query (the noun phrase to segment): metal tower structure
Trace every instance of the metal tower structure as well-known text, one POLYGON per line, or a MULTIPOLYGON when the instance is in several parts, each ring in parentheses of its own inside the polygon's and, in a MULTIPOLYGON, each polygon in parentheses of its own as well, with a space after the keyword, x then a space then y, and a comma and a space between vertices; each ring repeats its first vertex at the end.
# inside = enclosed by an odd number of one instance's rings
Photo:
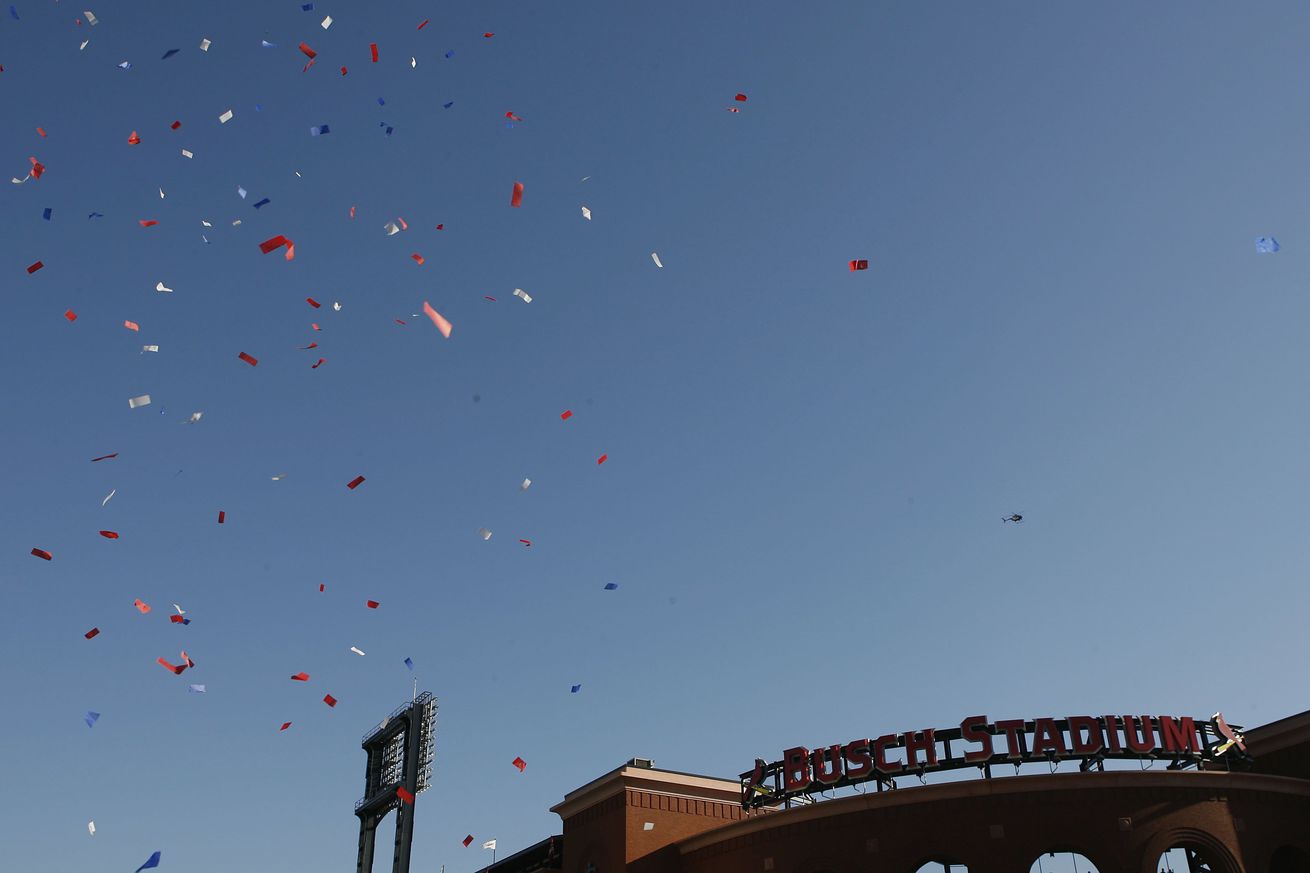
POLYGON ((363 798, 355 804, 355 813, 361 823, 356 873, 372 873, 377 825, 394 808, 397 814, 392 872, 409 873, 416 796, 430 786, 433 762, 437 699, 428 691, 396 709, 377 727, 365 734, 361 745, 367 755, 366 786, 363 798))

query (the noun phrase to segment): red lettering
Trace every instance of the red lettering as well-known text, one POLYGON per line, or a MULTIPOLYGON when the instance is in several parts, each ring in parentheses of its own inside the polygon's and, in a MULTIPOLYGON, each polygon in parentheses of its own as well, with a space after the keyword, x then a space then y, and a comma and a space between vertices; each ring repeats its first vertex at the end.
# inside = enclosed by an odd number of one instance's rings
POLYGON ((1037 718, 1034 722, 1034 730, 1032 742, 1032 750, 1034 754, 1052 752, 1057 756, 1063 756, 1066 751, 1062 733, 1056 726, 1054 719, 1048 718, 1037 718))
POLYGON ((965 762, 976 763, 985 762, 991 758, 994 753, 992 736, 986 728, 988 718, 984 715, 967 717, 960 725, 962 738, 965 742, 982 742, 982 749, 965 753, 965 762))
POLYGON ((1151 716, 1134 717, 1126 714, 1123 718, 1125 739, 1130 750, 1140 753, 1151 752, 1156 746, 1151 716), (1134 722, 1139 723, 1135 727, 1134 722), (1141 734, 1138 738, 1139 729, 1141 734))
POLYGON ((866 738, 850 742, 842 750, 845 761, 845 771, 847 779, 853 781, 867 778, 873 775, 874 766, 872 757, 870 740, 866 738))
POLYGON ((1122 750, 1118 729, 1118 717, 1111 715, 1105 715, 1103 719, 1105 726, 1105 735, 1109 752, 1116 753, 1122 750))
POLYGON ((1170 752, 1181 752, 1185 751, 1200 752, 1200 744, 1197 729, 1191 716, 1178 719, 1160 715, 1158 722, 1164 749, 1170 752))
POLYGON ((897 747, 899 743, 895 734, 888 734, 880 737, 874 742, 874 760, 876 769, 880 772, 886 774, 893 774, 902 771, 905 765, 899 762, 890 762, 886 760, 885 750, 890 747, 897 747))
POLYGON ((834 785, 842 778, 841 754, 842 746, 834 745, 826 749, 815 749, 810 756, 814 780, 824 785, 834 785))
POLYGON ((784 751, 784 760, 785 792, 801 791, 808 787, 811 781, 811 772, 809 751, 804 747, 795 747, 784 751))
POLYGON ((1006 756, 1013 760, 1019 760, 1025 755, 1026 751, 1023 744, 1022 734, 1025 722, 1021 720, 1006 720, 996 722, 994 726, 1006 732, 1008 752, 1006 756))
POLYGON ((919 766, 918 753, 923 751, 925 758, 924 763, 929 766, 936 766, 938 759, 935 744, 934 730, 930 728, 919 732, 908 732, 903 735, 903 740, 906 751, 907 767, 914 768, 919 766))
POLYGON ((1071 748, 1073 753, 1077 755, 1093 755, 1099 753, 1104 747, 1104 743, 1102 729, 1099 721, 1095 718, 1087 716, 1071 716, 1067 719, 1069 728, 1071 748), (1083 739, 1083 730, 1087 731, 1087 740, 1083 739))

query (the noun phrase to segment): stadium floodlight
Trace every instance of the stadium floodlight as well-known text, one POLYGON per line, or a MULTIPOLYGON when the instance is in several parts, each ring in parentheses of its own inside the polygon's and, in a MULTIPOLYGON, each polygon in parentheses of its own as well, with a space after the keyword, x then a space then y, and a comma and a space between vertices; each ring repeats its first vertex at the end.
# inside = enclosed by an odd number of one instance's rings
POLYGON ((409 873, 416 796, 431 785, 437 701, 430 692, 425 692, 395 710, 377 727, 365 734, 361 745, 367 755, 366 786, 363 798, 355 804, 355 813, 360 821, 360 836, 356 873, 372 873, 376 829, 381 820, 394 808, 397 815, 392 873, 409 873))

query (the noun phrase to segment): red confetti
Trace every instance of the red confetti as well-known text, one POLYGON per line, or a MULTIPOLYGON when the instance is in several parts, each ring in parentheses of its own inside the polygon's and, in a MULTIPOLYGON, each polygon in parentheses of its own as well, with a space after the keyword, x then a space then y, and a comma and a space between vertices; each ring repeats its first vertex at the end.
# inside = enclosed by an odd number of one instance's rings
POLYGON ((47 136, 46 132, 43 128, 38 126, 36 129, 39 135, 44 138, 47 136))
POLYGON ((443 231, 444 229, 444 224, 439 224, 435 226, 438 231, 443 231))
POLYGON ((27 269, 28 274, 32 274, 44 267, 44 262, 38 261, 30 265, 27 269))
POLYGON ((354 219, 355 218, 356 208, 353 204, 350 209, 349 218, 354 219))
POLYGON ((284 245, 288 246, 292 244, 284 235, 278 235, 267 240, 259 244, 261 252, 266 254, 271 252, 284 245))
POLYGON ((353 490, 365 481, 365 477, 361 475, 350 481, 347 485, 347 489, 353 490))
POLYGON ((377 609, 380 604, 378 601, 370 600, 366 601, 367 608, 373 609, 377 609))
POLYGON ((739 93, 735 95, 735 100, 739 102, 747 102, 747 97, 744 93, 739 93))
POLYGON ((474 839, 472 835, 468 835, 462 842, 465 847, 467 847, 471 844, 474 839))
POLYGON ((170 622, 173 623, 186 624, 187 620, 181 615, 170 615, 170 622))
POLYGON ((100 634, 100 631, 98 627, 94 627, 83 635, 88 640, 89 640, 100 634))
POLYGON ((408 791, 402 786, 397 786, 396 793, 397 797, 406 803, 413 804, 415 795, 408 791))
POLYGON ((378 62, 378 48, 376 43, 372 43, 370 46, 371 58, 374 63, 378 62))
POLYGON ((291 727, 293 723, 289 721, 290 722, 283 723, 278 731, 284 731, 291 727))
POLYGON ((497 302, 495 297, 484 295, 484 299, 489 301, 492 302, 497 302))
POLYGON ((516 757, 512 763, 520 772, 524 771, 526 767, 526 762, 520 757, 516 757))
POLYGON ((428 24, 430 19, 425 19, 417 26, 417 30, 421 30, 428 24))
POLYGON ((395 323, 396 323, 403 326, 407 325, 407 322, 403 320, 399 319, 394 319, 395 323))
POLYGON ((38 161, 35 157, 29 157, 29 160, 32 165, 31 175, 33 179, 39 179, 45 170, 45 166, 38 161))
POLYGON ((219 511, 218 516, 217 523, 221 524, 225 523, 225 511, 219 511))
POLYGON ((247 363, 253 367, 258 365, 258 360, 252 356, 244 352, 240 352, 238 358, 247 363))
POLYGON ((333 695, 328 694, 323 698, 323 702, 330 707, 334 707, 337 703, 337 699, 332 696, 333 695))
POLYGON ((107 455, 98 457, 90 460, 93 462, 97 462, 108 459, 112 459, 117 458, 119 453, 115 452, 107 455))
POLYGON ((853 260, 849 261, 849 269, 853 272, 859 270, 868 270, 868 259, 860 259, 858 260, 853 260))
POLYGON ((78 316, 72 309, 65 311, 64 316, 70 323, 76 321, 78 316))
POLYGON ((299 46, 300 51, 307 56, 311 60, 315 58, 317 54, 315 50, 314 50, 302 41, 299 46))
POLYGON ((312 342, 309 346, 303 347, 298 347, 299 350, 308 350, 313 349, 318 347, 318 344, 316 342, 312 342))
POLYGON ((327 360, 324 358, 320 358, 315 364, 311 365, 311 369, 316 369, 323 364, 327 360))
POLYGON ((495 35, 494 34, 493 32, 484 32, 483 37, 486 38, 491 38, 495 35))
POLYGON ((320 593, 325 592, 325 584, 321 583, 319 589, 320 593))
POLYGON ((139 224, 144 228, 148 228, 159 224, 158 220, 139 220, 139 224))
POLYGON ((419 264, 417 265, 422 265, 425 263, 425 259, 419 254, 415 253, 410 256, 414 260, 419 264))
POLYGON ((130 135, 127 141, 129 145, 135 145, 140 144, 141 140, 137 132, 134 130, 130 135))
POLYGON ((180 120, 175 120, 170 126, 171 130, 176 130, 180 128, 181 124, 180 120))
POLYGON ((520 539, 519 542, 523 544, 527 547, 531 547, 533 543, 529 540, 525 539, 520 539))
POLYGON ((511 201, 511 207, 519 208, 521 205, 524 188, 523 184, 519 182, 515 182, 513 186, 511 201))
POLYGON ((311 323, 311 328, 316 331, 320 331, 321 330, 320 326, 316 323, 311 323))
POLYGON ((397 219, 402 229, 403 230, 407 230, 408 226, 406 222, 402 217, 398 216, 397 219))
POLYGON ((732 107, 730 107, 726 110, 733 113, 740 113, 740 109, 732 107))
POLYGON ((311 297, 307 297, 306 302, 314 308, 320 308, 321 304, 319 303, 311 297))
POLYGON ((184 670, 186 666, 175 666, 162 657, 161 657, 156 660, 160 665, 168 669, 176 675, 180 675, 184 670))
POLYGON ((572 417, 573 414, 571 410, 567 410, 560 414, 560 418, 563 420, 566 420, 572 417))
POLYGON ((136 323, 131 321, 125 320, 124 323, 124 328, 135 331, 139 331, 139 325, 136 323))
POLYGON ((120 535, 116 532, 107 530, 100 530, 99 533, 102 537, 109 539, 119 539, 120 535))
POLYGON ((343 76, 347 75, 347 67, 343 66, 340 69, 342 77, 343 76))
POLYGON ((291 680, 298 681, 306 682, 310 680, 310 675, 304 672, 300 672, 291 676, 291 680))
POLYGON ((604 454, 597 459, 597 465, 605 463, 608 457, 608 454, 604 454))
POLYGON ((517 116, 511 111, 506 111, 505 117, 515 121, 521 122, 523 120, 517 116))
POLYGON ((31 554, 47 561, 51 561, 53 556, 51 552, 37 548, 32 548, 31 554))
POLYGON ((151 607, 140 599, 134 599, 134 607, 142 614, 147 614, 151 611, 151 607))
POLYGON ((451 323, 438 312, 426 301, 424 301, 423 309, 425 313, 443 336, 448 339, 450 337, 453 327, 451 323))

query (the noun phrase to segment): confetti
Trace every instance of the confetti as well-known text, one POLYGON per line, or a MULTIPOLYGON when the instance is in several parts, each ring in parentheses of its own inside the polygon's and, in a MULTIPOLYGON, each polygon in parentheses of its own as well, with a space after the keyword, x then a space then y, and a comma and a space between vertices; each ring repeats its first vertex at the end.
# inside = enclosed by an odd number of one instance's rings
POLYGON ((1275 253, 1279 251, 1281 247, 1275 238, 1271 237, 1260 237, 1255 242, 1256 251, 1259 253, 1275 253))
POLYGON ((323 702, 330 707, 335 707, 338 701, 332 695, 328 694, 323 698, 323 702))
POLYGON ((346 487, 352 491, 365 481, 365 477, 361 475, 348 482, 346 487))
POLYGON ((162 281, 157 283, 155 290, 161 293, 173 293, 174 289, 167 287, 162 281))
POLYGON ((113 489, 102 501, 102 509, 116 493, 116 489, 113 489))
POLYGON ((95 26, 98 24, 98 20, 95 16, 91 11, 84 11, 83 14, 87 21, 90 26, 95 26))
POLYGON ((526 763, 521 757, 517 757, 512 761, 512 765, 518 769, 522 773, 526 769, 526 763))
POLYGON ((356 647, 350 647, 350 651, 364 657, 365 654, 366 653, 356 647))
POLYGON ((311 365, 311 369, 316 369, 326 362, 326 358, 319 358, 317 362, 311 365))
POLYGON ((130 135, 127 141, 129 145, 136 145, 140 144, 141 140, 136 130, 134 130, 130 135))
POLYGON ((376 43, 370 44, 371 59, 373 63, 377 63, 379 58, 378 52, 378 48, 376 43))
POLYGON ((204 414, 202 411, 192 412, 188 421, 183 423, 191 424, 199 422, 202 418, 204 414))
POLYGON ((99 533, 102 537, 115 540, 120 538, 120 536, 117 532, 106 530, 100 530, 99 533))
POLYGON ((156 353, 160 350, 158 345, 142 345, 142 353, 149 352, 156 353))
POLYGON ((220 123, 225 124, 233 118, 234 114, 233 110, 228 109, 219 116, 220 123))
POLYGON ((47 221, 51 220, 52 213, 52 209, 47 207, 43 211, 43 219, 47 221))
POLYGON ((100 631, 98 627, 94 627, 84 634, 85 639, 89 640, 99 635, 100 631))
POLYGON ((452 324, 439 313, 425 300, 422 309, 443 336, 448 339, 452 331, 452 324))
POLYGON ((84 720, 89 728, 93 727, 100 717, 100 713, 92 711, 88 711, 84 716, 84 720))
POLYGON ((272 201, 268 198, 264 198, 259 201, 253 204, 252 207, 258 210, 272 201))
POLYGON ((525 303, 531 303, 533 298, 521 289, 516 288, 513 293, 516 297, 523 299, 525 303))
POLYGON ((403 660, 409 670, 414 671, 414 664, 411 658, 408 657, 403 660))
POLYGON ((115 452, 107 455, 91 459, 92 464, 93 463, 109 459, 113 459, 118 457, 119 453, 115 452))
POLYGON ((524 188, 523 184, 519 182, 515 182, 513 186, 510 206, 517 208, 521 206, 522 199, 524 188))
POLYGON ((494 37, 495 34, 492 32, 484 32, 483 34, 483 38, 490 38, 494 37))
POLYGON ((129 407, 133 409, 150 405, 151 401, 150 394, 146 394, 128 399, 129 407))
POLYGON ((64 316, 70 323, 77 321, 77 316, 75 312, 71 309, 64 312, 64 316))
POLYGON ((492 535, 492 531, 486 528, 480 528, 478 532, 483 539, 488 542, 492 535))
POLYGON ((314 59, 318 53, 305 43, 302 41, 299 45, 299 50, 310 59, 314 59))
POLYGON ((561 420, 567 420, 573 416, 573 412, 570 410, 565 410, 560 416, 561 420))
POLYGON ((217 524, 225 524, 225 511, 219 511, 218 515, 217 524))
POLYGON ((323 124, 324 125, 312 126, 310 129, 310 134, 315 137, 331 133, 329 125, 323 124))
POLYGON ((181 126, 180 120, 176 120, 170 125, 170 129, 175 130, 179 129, 181 126))
POLYGON ((417 262, 418 265, 422 265, 426 262, 422 255, 416 253, 411 255, 412 259, 417 262))
POLYGON ((397 786, 396 794, 399 799, 406 803, 412 804, 414 803, 415 795, 407 790, 402 786, 397 786))
POLYGON ((161 60, 166 60, 171 57, 177 54, 181 50, 177 49, 170 49, 165 52, 161 58, 161 60))
POLYGON ((571 693, 578 693, 583 685, 579 684, 576 684, 571 686, 571 693))
POLYGON ((47 561, 51 561, 53 556, 51 552, 38 548, 34 548, 30 551, 32 555, 47 561))
POLYGON ((525 539, 520 539, 519 542, 530 548, 532 545, 532 541, 525 539))
POLYGON ((134 607, 142 614, 147 614, 151 611, 151 607, 140 599, 134 599, 134 607))
POLYGON ((417 30, 421 30, 428 24, 430 19, 425 19, 417 26, 417 30))
POLYGON ((604 590, 615 590, 619 587, 617 583, 609 582, 604 585, 604 590))
POLYGON ((326 16, 320 24, 323 30, 327 30, 332 25, 333 21, 332 16, 326 16))
POLYGON ((188 686, 188 693, 206 693, 206 686, 203 684, 192 684, 188 686))
POLYGON ((651 256, 653 261, 658 268, 663 268, 663 265, 657 253, 653 252, 652 251, 651 256))
POLYGON ((739 102, 747 102, 747 97, 744 93, 739 93, 735 95, 735 100, 739 102))
POLYGON ((212 44, 210 40, 203 37, 199 45, 200 50, 207 52, 212 44))
POLYGON ((279 729, 280 732, 285 731, 292 726, 292 722, 284 722, 279 729))
POLYGON ((267 254, 283 246, 293 246, 292 242, 282 235, 277 235, 259 244, 260 251, 267 254))
POLYGON ((598 465, 605 463, 608 457, 608 454, 603 454, 596 460, 598 465))
POLYGON ((186 149, 181 149, 181 154, 185 157, 192 160, 194 156, 193 153, 186 149))
POLYGON ((244 361, 253 367, 258 365, 258 359, 257 359, 245 352, 240 352, 238 356, 240 360, 244 361))
POLYGON ((95 824, 93 820, 89 821, 87 826, 88 828, 89 835, 94 836, 96 832, 95 824))
POLYGON ((581 207, 581 211, 583 216, 585 220, 591 220, 592 215, 591 210, 585 205, 581 207))
POLYGON ((320 308, 321 304, 311 297, 307 297, 306 302, 312 307, 316 309, 320 308))
POLYGON ((300 672, 295 674, 290 677, 291 680, 305 682, 309 681, 310 677, 309 673, 300 672))
POLYGON ((32 264, 26 268, 28 274, 32 274, 36 272, 44 267, 43 261, 37 261, 32 264))
POLYGON ((472 835, 468 835, 462 842, 465 847, 467 847, 473 842, 474 838, 472 835))
POLYGON ((530 487, 532 483, 532 479, 525 478, 520 486, 520 491, 526 491, 530 487))
POLYGON ((137 223, 139 223, 141 227, 146 228, 156 226, 160 223, 156 220, 141 220, 137 223))
POLYGON ((367 608, 372 609, 376 609, 380 606, 380 602, 372 600, 367 600, 366 603, 367 608))
POLYGON ((652 831, 655 826, 653 822, 644 822, 643 827, 643 831, 652 831))
POLYGON ((155 868, 159 866, 161 851, 156 851, 133 873, 138 873, 142 870, 150 868, 155 868))
POLYGON ((851 272, 868 269, 868 259, 849 260, 849 269, 851 272))

